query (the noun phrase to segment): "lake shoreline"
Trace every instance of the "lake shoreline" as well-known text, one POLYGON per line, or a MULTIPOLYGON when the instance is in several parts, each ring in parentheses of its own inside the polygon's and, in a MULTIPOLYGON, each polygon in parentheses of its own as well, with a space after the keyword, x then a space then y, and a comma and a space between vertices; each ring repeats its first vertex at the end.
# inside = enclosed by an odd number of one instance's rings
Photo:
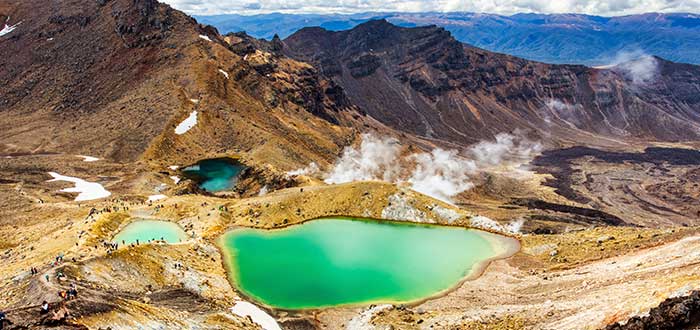
POLYGON ((493 261, 506 259, 512 256, 520 250, 520 241, 508 235, 497 234, 490 231, 474 228, 455 225, 430 224, 408 221, 338 216, 309 219, 304 221, 275 228, 260 228, 237 226, 221 234, 216 240, 216 246, 222 256, 222 263, 232 288, 238 293, 247 299, 271 311, 316 311, 340 308, 353 308, 379 304, 386 304, 412 306, 418 305, 426 301, 442 297, 462 286, 465 282, 479 278, 493 261), (315 220, 347 220, 370 223, 375 222, 407 226, 463 229, 467 231, 478 232, 483 239, 490 245, 493 251, 493 255, 473 263, 469 270, 453 285, 448 288, 429 295, 424 298, 406 300, 384 299, 371 299, 364 301, 344 303, 319 307, 311 307, 289 308, 273 306, 261 298, 256 297, 243 291, 239 286, 237 276, 232 270, 235 257, 224 245, 228 236, 241 229, 249 229, 267 232, 283 229, 307 223, 315 220))

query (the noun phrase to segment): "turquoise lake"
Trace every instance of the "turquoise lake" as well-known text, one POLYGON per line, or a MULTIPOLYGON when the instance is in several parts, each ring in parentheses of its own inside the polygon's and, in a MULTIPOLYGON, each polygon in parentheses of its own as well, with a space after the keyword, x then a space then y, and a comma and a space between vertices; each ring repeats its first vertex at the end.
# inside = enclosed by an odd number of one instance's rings
POLYGON ((168 221, 152 220, 138 220, 129 224, 116 235, 112 240, 112 242, 122 244, 123 241, 126 245, 138 242, 142 244, 147 242, 150 240, 163 240, 168 243, 176 243, 188 240, 188 236, 180 226, 176 223, 168 221))
POLYGON ((203 160, 194 165, 187 167, 182 170, 186 177, 190 178, 197 182, 201 188, 208 192, 216 192, 232 190, 235 186, 241 173, 246 167, 230 159, 209 159, 203 160))
POLYGON ((346 218, 326 218, 275 230, 236 229, 222 235, 220 243, 231 280, 235 286, 248 296, 271 307, 286 309, 302 309, 387 302, 400 303, 421 300, 453 288, 468 276, 477 274, 489 260, 508 256, 517 251, 518 243, 515 239, 472 229, 346 218))

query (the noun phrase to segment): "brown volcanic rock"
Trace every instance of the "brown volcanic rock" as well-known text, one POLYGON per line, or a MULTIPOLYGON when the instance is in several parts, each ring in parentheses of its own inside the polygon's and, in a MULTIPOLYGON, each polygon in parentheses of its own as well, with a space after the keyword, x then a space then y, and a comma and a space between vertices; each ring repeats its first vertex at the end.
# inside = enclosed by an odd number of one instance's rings
MULTIPOLYGON (((67 1, 22 1, 0 6, 0 16, 11 17, 10 25, 21 22, 14 31, 0 38, 0 138, 6 150, 43 151, 92 155, 124 161, 143 159, 167 165, 174 163, 190 163, 200 158, 222 155, 240 155, 253 165, 269 162, 284 170, 304 165, 311 160, 331 161, 355 133, 351 128, 336 126, 354 111, 336 85, 323 79, 310 65, 285 58, 275 58, 268 71, 261 71, 255 57, 240 55, 214 28, 197 24, 194 19, 154 0, 71 0, 67 1), (184 135, 176 135, 173 129, 193 111, 198 111, 198 124, 184 135)), ((254 44, 252 52, 265 53, 260 44, 254 44)))
POLYGON ((680 297, 669 298, 665 300, 658 306, 650 310, 648 316, 636 316, 631 318, 624 323, 617 323, 609 325, 604 329, 609 330, 637 330, 654 329, 658 330, 673 329, 695 329, 700 323, 700 291, 692 291, 689 295, 680 297))
POLYGON ((700 86, 700 67, 673 63, 655 57, 657 74, 653 82, 635 83, 630 75, 619 68, 605 70, 573 65, 550 65, 490 52, 459 43, 444 29, 433 26, 410 28, 397 27, 383 20, 368 22, 348 31, 332 32, 319 28, 305 28, 286 39, 284 52, 294 58, 312 63, 322 72, 343 87, 352 101, 373 117, 394 128, 408 131, 423 136, 462 143, 470 143, 498 132, 520 128, 539 130, 542 137, 552 136, 580 143, 580 137, 592 138, 589 133, 616 138, 634 138, 658 140, 676 140, 697 139, 700 135, 700 102, 696 92, 700 86))

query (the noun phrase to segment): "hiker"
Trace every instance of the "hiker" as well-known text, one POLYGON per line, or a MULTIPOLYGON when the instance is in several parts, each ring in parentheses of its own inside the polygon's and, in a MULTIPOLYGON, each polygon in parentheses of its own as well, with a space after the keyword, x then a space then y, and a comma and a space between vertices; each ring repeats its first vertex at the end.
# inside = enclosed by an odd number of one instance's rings
POLYGON ((45 278, 48 283, 50 278, 49 274, 46 274, 45 277, 45 278))
POLYGON ((0 330, 4 329, 4 326, 6 322, 10 325, 13 324, 8 320, 6 318, 6 314, 2 311, 0 309, 0 330))
POLYGON ((48 314, 49 310, 49 303, 47 301, 43 301, 40 308, 40 315, 44 315, 48 314))
POLYGON ((71 285, 68 291, 68 299, 71 300, 77 298, 78 293, 77 290, 77 289, 74 284, 71 284, 71 285))

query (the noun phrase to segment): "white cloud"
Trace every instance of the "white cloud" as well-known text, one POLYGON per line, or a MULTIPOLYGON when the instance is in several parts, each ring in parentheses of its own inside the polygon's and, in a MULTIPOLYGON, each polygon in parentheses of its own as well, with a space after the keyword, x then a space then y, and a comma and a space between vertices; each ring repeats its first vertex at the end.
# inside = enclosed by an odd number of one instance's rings
POLYGON ((227 13, 252 14, 276 12, 293 13, 347 13, 370 12, 409 12, 432 11, 455 11, 478 12, 502 14, 511 14, 521 12, 554 13, 581 13, 597 15, 624 15, 651 12, 700 12, 700 0, 534 0, 329 0, 162 0, 176 8, 192 14, 220 14, 227 13))

